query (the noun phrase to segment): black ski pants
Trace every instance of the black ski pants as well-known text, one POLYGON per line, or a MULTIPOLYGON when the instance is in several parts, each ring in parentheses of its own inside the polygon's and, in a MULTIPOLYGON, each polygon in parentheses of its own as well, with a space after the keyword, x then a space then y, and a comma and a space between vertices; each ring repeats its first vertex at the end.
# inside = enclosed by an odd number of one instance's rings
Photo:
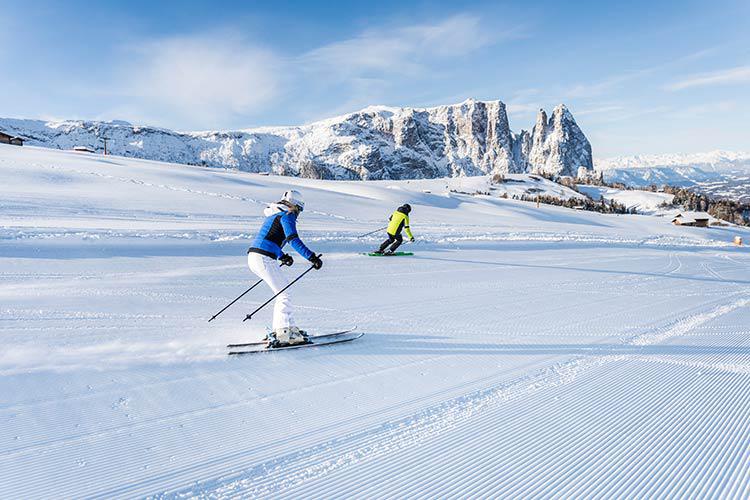
POLYGON ((388 234, 388 239, 382 243, 379 249, 379 252, 383 253, 388 245, 391 245, 390 252, 394 252, 403 242, 403 237, 400 233, 395 235, 388 234))

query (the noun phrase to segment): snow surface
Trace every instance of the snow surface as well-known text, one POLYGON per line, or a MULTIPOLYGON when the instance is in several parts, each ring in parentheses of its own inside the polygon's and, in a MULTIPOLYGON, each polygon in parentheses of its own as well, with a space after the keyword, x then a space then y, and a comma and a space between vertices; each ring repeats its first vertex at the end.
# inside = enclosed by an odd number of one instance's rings
POLYGON ((595 201, 603 198, 608 201, 615 201, 624 205, 629 209, 634 208, 640 214, 651 214, 663 211, 660 207, 665 204, 669 205, 673 203, 674 195, 662 192, 656 192, 637 190, 624 190, 602 186, 578 185, 577 187, 579 191, 595 201))
MULTIPOLYGON (((733 227, 697 228, 672 226, 665 217, 603 215, 498 198, 450 193, 434 181, 334 182, 220 171, 140 160, 0 145, 0 340, 0 498, 241 497, 298 498, 696 497, 747 498, 750 493, 750 260, 747 249, 730 245, 735 234, 750 242, 750 231, 733 227), (299 322, 315 334, 355 325, 367 335, 351 344, 227 359, 224 343, 258 340, 270 320, 270 310, 243 324, 244 314, 270 296, 260 287, 209 325, 206 320, 255 280, 245 266, 245 252, 264 205, 290 186, 303 190, 308 206, 300 221, 300 234, 324 259, 324 269, 309 274, 292 289, 299 322), (413 258, 372 259, 359 254, 374 247, 384 235, 356 236, 381 226, 395 205, 412 203, 413 258)), ((289 276, 307 268, 298 261, 289 276)))

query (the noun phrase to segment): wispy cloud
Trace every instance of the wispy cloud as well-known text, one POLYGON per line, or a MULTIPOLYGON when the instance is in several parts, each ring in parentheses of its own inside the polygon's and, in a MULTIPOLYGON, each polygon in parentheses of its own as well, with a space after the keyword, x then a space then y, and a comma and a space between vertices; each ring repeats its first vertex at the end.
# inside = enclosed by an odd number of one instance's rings
POLYGON ((517 27, 506 30, 490 29, 483 24, 478 16, 466 14, 459 14, 433 24, 423 24, 385 29, 368 30, 352 38, 332 43, 315 49, 303 55, 300 60, 307 69, 315 72, 322 71, 331 76, 342 78, 351 78, 374 73, 401 74, 411 75, 423 72, 430 61, 453 58, 465 55, 504 38, 519 35, 517 27))
POLYGON ((671 115, 678 118, 687 118, 694 117, 698 115, 715 114, 721 114, 733 111, 737 109, 737 102, 730 100, 723 100, 714 102, 702 103, 675 110, 671 115))
POLYGON ((711 72, 695 74, 668 85, 664 88, 671 91, 677 91, 689 88, 698 87, 733 84, 750 82, 750 66, 740 66, 734 68, 711 72))
POLYGON ((596 81, 581 83, 574 85, 563 92, 563 96, 567 99, 597 97, 609 92, 629 82, 646 76, 660 69, 656 67, 650 67, 615 75, 596 81))
POLYGON ((516 91, 511 95, 510 99, 506 104, 507 111, 510 115, 521 116, 535 115, 540 108, 540 103, 539 101, 542 96, 540 89, 536 88, 524 88, 516 91))
POLYGON ((233 115, 250 114, 268 105, 279 93, 279 78, 284 62, 272 52, 249 42, 234 34, 228 33, 213 34, 209 35, 185 36, 153 40, 131 48, 131 59, 120 72, 122 79, 122 93, 133 99, 136 107, 156 108, 183 119, 189 123, 204 123, 215 126, 233 115))
POLYGON ((716 52, 720 47, 711 47, 687 54, 668 61, 635 70, 609 76, 598 80, 586 82, 578 83, 570 87, 563 91, 563 96, 567 99, 571 99, 597 97, 615 91, 636 80, 651 76, 660 72, 671 70, 678 66, 683 66, 687 63, 702 59, 716 52))
POLYGON ((618 122, 630 120, 643 117, 648 115, 663 114, 672 111, 671 107, 663 105, 658 106, 638 108, 623 108, 617 112, 610 113, 603 116, 601 122, 618 122))
POLYGON ((517 102, 512 102, 507 104, 506 109, 509 114, 518 116, 522 116, 531 114, 535 114, 539 111, 540 107, 538 104, 525 103, 517 102))
POLYGON ((14 34, 12 30, 12 25, 8 19, 0 16, 0 60, 2 60, 7 53, 11 50, 12 44, 8 43, 13 39, 14 34))
POLYGON ((620 105, 607 105, 603 106, 599 106, 576 111, 576 116, 581 116, 601 114, 607 114, 621 111, 626 108, 620 105))
POLYGON ((683 56, 673 61, 678 64, 686 62, 690 62, 702 59, 710 55, 715 54, 721 47, 717 46, 699 50, 683 56))
MULTIPOLYGON (((458 14, 435 22, 370 29, 350 38, 330 43, 300 54, 283 54, 272 51, 233 32, 217 32, 164 38, 147 41, 128 47, 126 58, 116 78, 120 83, 119 94, 128 98, 129 104, 119 108, 118 112, 130 105, 128 118, 170 116, 170 121, 201 127, 219 126, 270 108, 284 96, 299 101, 300 94, 308 96, 319 94, 330 100, 331 86, 338 86, 340 97, 333 109, 326 108, 327 114, 345 111, 380 100, 399 79, 426 78, 446 61, 454 60, 508 37, 521 36, 520 28, 499 29, 485 25, 478 15, 458 14)), ((305 106, 314 106, 303 102, 300 106, 303 114, 305 106)))

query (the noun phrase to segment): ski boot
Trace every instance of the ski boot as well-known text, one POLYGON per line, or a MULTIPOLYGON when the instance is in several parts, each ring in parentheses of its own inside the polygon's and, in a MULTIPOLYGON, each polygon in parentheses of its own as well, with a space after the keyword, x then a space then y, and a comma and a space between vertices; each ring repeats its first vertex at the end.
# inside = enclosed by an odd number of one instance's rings
POLYGON ((306 332, 301 330, 295 326, 281 328, 268 333, 266 337, 267 347, 273 348, 309 343, 309 340, 306 332))
POLYGON ((306 331, 302 330, 295 326, 289 328, 290 332, 290 336, 289 343, 290 345, 299 344, 304 344, 310 342, 308 335, 306 331))

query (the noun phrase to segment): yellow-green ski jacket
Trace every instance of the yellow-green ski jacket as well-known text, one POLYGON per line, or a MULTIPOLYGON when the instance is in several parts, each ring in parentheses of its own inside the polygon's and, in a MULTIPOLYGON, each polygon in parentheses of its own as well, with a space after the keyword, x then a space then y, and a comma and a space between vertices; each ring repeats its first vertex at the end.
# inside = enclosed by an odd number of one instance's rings
POLYGON ((410 229, 409 222, 409 217, 406 213, 402 212, 401 207, 392 213, 389 219, 389 224, 387 228, 388 234, 394 236, 400 233, 403 229, 408 237, 411 239, 413 236, 410 229))

